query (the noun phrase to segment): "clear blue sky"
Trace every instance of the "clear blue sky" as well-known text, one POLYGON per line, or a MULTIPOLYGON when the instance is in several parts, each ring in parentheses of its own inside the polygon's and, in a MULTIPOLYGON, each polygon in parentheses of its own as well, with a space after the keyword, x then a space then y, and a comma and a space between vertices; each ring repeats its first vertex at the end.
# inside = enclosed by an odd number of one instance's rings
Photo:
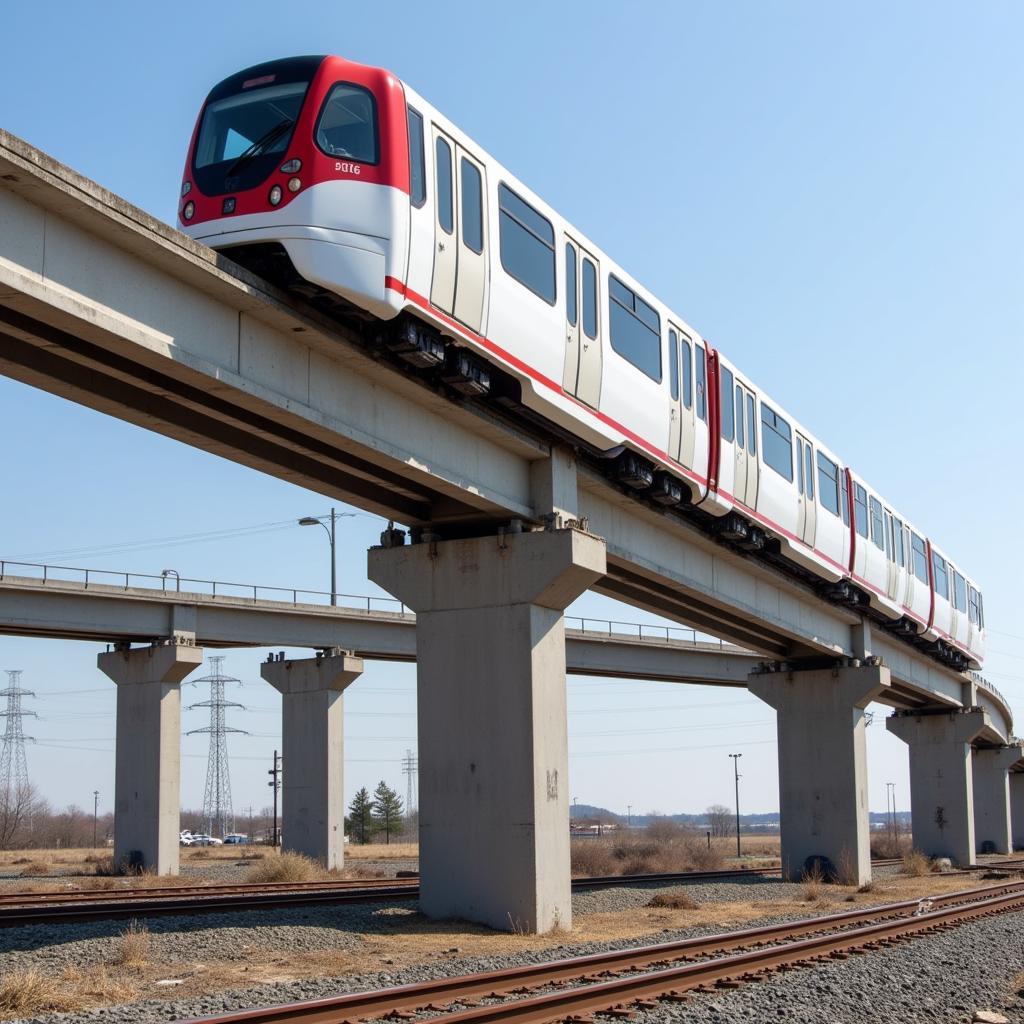
MULTIPOLYGON (((66 2, 15 6, 4 14, 5 55, 0 67, 0 124, 162 219, 173 220, 187 141, 204 94, 220 78, 259 61, 293 54, 334 52, 387 67, 413 85, 719 346, 973 573, 984 589, 992 650, 986 672, 1024 715, 1024 623, 1019 622, 1020 413, 1024 148, 1020 128, 1024 7, 1014 3, 816 3, 540 4, 224 4, 205 9, 113 3, 90 8, 66 2)), ((0 555, 84 565, 325 588, 327 547, 321 532, 288 527, 211 542, 122 544, 287 520, 328 509, 329 501, 0 378, 4 500, 0 505, 0 555)), ((572 795, 619 809, 695 810, 732 799, 730 750, 744 751, 743 803, 751 811, 777 808, 773 713, 742 692, 570 679, 572 795)), ((0 638, 0 667, 23 668, 23 682, 40 694, 31 767, 46 795, 57 804, 112 801, 112 688, 96 670, 94 645, 0 638)), ((347 791, 383 777, 401 787, 399 758, 415 741, 413 669, 376 664, 347 697, 347 791)), ((230 654, 226 668, 244 680, 237 724, 254 735, 231 739, 236 807, 266 804, 265 766, 277 737, 277 700, 257 675, 262 652, 230 654)), ((872 807, 885 808, 885 781, 896 781, 900 806, 907 807, 906 748, 886 735, 879 716, 869 733, 872 807)), ((379 522, 364 515, 343 522, 342 588, 366 593, 365 550, 379 531, 379 522)), ((206 738, 185 738, 184 801, 201 803, 206 738)), ((580 608, 634 621, 638 613, 587 597, 580 608)), ((186 686, 185 702, 205 696, 186 686)))

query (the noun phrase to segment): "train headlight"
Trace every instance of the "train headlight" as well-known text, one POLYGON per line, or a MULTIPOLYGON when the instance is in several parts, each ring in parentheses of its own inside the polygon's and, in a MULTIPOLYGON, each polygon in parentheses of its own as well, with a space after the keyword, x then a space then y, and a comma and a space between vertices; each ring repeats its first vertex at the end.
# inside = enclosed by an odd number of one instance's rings
POLYGON ((291 177, 287 184, 288 189, 293 193, 298 192, 302 186, 301 180, 297 177, 291 177))
POLYGON ((188 201, 183 208, 183 218, 186 220, 190 220, 194 215, 195 209, 195 205, 193 201, 188 201))
POLYGON ((275 184, 270 190, 268 198, 271 205, 276 206, 281 202, 283 193, 280 185, 275 184))
POLYGON ((302 164, 298 158, 293 158, 284 163, 280 168, 280 172, 286 174, 296 174, 301 170, 302 164))
POLYGON ((190 181, 184 181, 182 187, 181 192, 181 196, 184 197, 191 191, 192 185, 190 181))

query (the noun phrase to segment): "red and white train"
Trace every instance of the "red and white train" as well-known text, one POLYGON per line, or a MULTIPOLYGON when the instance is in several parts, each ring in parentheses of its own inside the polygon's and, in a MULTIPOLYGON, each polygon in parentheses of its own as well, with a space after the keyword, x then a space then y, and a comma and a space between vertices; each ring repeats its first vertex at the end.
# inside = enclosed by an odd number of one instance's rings
POLYGON ((917 528, 695 330, 401 80, 386 71, 327 55, 272 61, 235 74, 214 87, 200 113, 188 152, 179 207, 180 225, 189 235, 257 269, 282 271, 302 290, 318 289, 364 315, 391 322, 387 345, 416 367, 439 366, 442 377, 468 393, 484 393, 492 376, 516 380, 521 404, 594 452, 614 455, 617 478, 651 501, 690 508, 735 544, 783 559, 804 577, 813 576, 831 597, 870 609, 871 614, 956 667, 981 666, 985 620, 978 586, 917 528))

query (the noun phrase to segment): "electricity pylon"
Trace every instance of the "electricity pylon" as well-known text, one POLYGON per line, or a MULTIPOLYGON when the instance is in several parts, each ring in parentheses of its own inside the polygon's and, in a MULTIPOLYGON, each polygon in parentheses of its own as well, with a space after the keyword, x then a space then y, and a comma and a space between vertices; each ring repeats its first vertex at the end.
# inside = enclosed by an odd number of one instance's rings
POLYGON ((20 685, 21 670, 7 670, 8 686, 0 691, 0 697, 6 697, 6 706, 0 715, 6 719, 0 756, 0 802, 5 806, 27 792, 29 783, 25 745, 26 741, 32 742, 33 738, 24 736, 22 722, 24 717, 38 717, 34 711, 23 710, 22 697, 35 697, 34 692, 23 689, 20 685))
POLYGON ((234 831, 230 776, 226 737, 227 733, 245 733, 245 730, 228 727, 226 723, 226 708, 245 708, 242 704, 228 701, 225 696, 225 684, 242 682, 238 679, 224 675, 222 669, 224 656, 210 657, 211 672, 208 676, 193 680, 196 684, 208 682, 210 686, 210 699, 190 705, 189 709, 210 708, 210 724, 206 727, 189 731, 188 735, 208 733, 210 737, 209 754, 204 797, 203 814, 207 835, 221 837, 234 831))
POLYGON ((406 755, 402 762, 402 771, 407 777, 406 815, 410 817, 415 813, 416 805, 416 797, 418 788, 415 784, 415 779, 418 767, 417 758, 413 753, 411 749, 407 749, 406 755))

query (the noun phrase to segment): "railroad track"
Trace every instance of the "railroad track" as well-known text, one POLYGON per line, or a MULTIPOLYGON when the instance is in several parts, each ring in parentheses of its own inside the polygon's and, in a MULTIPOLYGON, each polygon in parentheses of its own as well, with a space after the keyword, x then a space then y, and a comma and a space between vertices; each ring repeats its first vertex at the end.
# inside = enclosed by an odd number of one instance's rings
POLYGON ((926 901, 914 900, 776 925, 578 957, 329 998, 233 1012, 179 1023, 186 1024, 329 1024, 386 1018, 410 1021, 419 1012, 430 1012, 430 1024, 545 1024, 555 1021, 588 1022, 595 1013, 627 1018, 662 1001, 685 1001, 690 992, 757 981, 772 973, 831 958, 842 959, 982 917, 1024 908, 1024 882, 1012 882, 939 895, 926 901))

